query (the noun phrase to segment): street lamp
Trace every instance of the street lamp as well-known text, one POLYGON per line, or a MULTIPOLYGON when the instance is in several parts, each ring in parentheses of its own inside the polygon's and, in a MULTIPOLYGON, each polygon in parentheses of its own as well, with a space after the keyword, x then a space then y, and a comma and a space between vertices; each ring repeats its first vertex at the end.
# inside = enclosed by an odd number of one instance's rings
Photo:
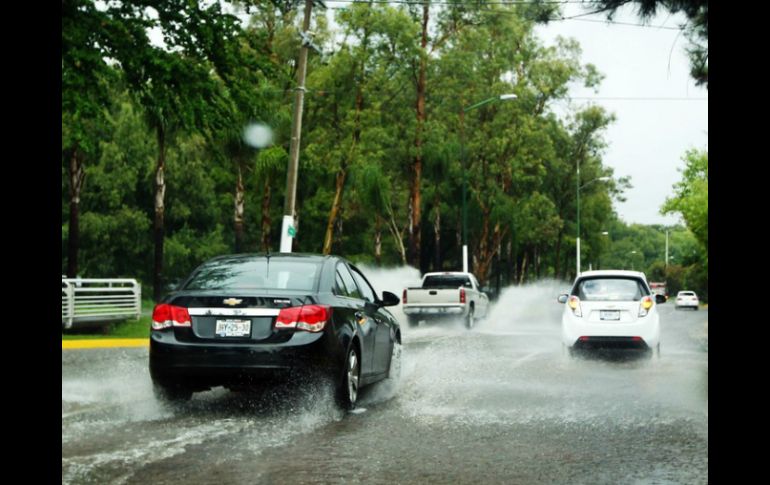
POLYGON ((497 96, 491 97, 469 106, 462 109, 460 113, 461 160, 461 163, 463 175, 462 194, 462 248, 463 272, 468 272, 467 230, 467 173, 466 166, 464 124, 464 113, 494 101, 508 100, 517 98, 516 94, 503 94, 497 96))
POLYGON ((580 241, 580 190, 585 187, 597 181, 606 181, 612 178, 608 176, 600 177, 591 180, 580 186, 580 177, 579 162, 578 160, 576 182, 577 204, 577 226, 576 249, 576 276, 581 275, 581 264, 580 241))

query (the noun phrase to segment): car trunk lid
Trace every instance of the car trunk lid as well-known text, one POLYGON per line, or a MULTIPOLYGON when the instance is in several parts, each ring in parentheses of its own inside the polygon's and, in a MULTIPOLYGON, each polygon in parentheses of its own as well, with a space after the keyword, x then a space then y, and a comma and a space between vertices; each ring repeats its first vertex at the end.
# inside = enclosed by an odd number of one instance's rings
POLYGON ((186 307, 191 317, 192 326, 188 328, 175 328, 175 334, 178 340, 189 342, 216 342, 236 344, 276 343, 288 340, 291 336, 291 332, 275 331, 275 321, 282 308, 312 303, 313 298, 304 292, 293 292, 285 290, 279 294, 269 291, 260 291, 260 294, 247 294, 239 292, 215 294, 181 294, 172 300, 173 305, 186 307))
POLYGON ((633 323, 637 321, 640 309, 640 301, 581 301, 580 303, 584 318, 591 323, 615 324, 622 323, 633 323))

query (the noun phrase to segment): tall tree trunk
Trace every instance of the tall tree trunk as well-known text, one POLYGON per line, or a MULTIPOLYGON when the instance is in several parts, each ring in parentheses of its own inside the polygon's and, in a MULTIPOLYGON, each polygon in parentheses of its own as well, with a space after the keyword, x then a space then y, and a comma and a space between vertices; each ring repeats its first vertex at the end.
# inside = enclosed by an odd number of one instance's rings
POLYGON ((327 223, 326 233, 325 234, 322 254, 327 255, 331 253, 335 225, 341 207, 343 191, 347 173, 345 167, 346 163, 345 162, 336 174, 335 194, 327 223))
POLYGON ((261 248, 263 252, 269 253, 271 246, 271 218, 270 214, 271 196, 271 178, 269 175, 265 177, 263 188, 261 219, 261 248))
POLYGON ((512 281, 512 276, 511 278, 514 263, 513 254, 513 243, 512 238, 507 241, 505 254, 506 252, 505 276, 505 284, 510 285, 512 281))
POLYGON ((239 159, 236 164, 237 166, 237 174, 234 199, 234 221, 235 243, 235 252, 239 253, 243 252, 244 236, 244 207, 245 191, 243 181, 243 169, 241 161, 239 159))
POLYGON ((360 82, 356 95, 356 102, 355 125, 353 133, 353 138, 347 158, 341 161, 340 167, 336 175, 335 194, 329 214, 322 252, 322 254, 327 255, 331 253, 334 236, 334 227, 341 208, 342 200, 348 165, 352 160, 354 155, 357 144, 360 138, 360 115, 363 105, 363 94, 360 82))
POLYGON ((378 212, 375 216, 375 261, 377 266, 381 265, 382 246, 381 223, 381 218, 378 212))
POLYGON ((79 212, 80 196, 82 189, 85 173, 83 162, 79 149, 75 147, 72 152, 69 163, 69 170, 70 186, 69 190, 70 200, 68 243, 67 276, 73 278, 77 276, 78 268, 79 236, 79 212))
POLYGON ((434 271, 439 271, 442 269, 441 248, 440 240, 441 226, 440 201, 437 189, 434 198, 434 208, 435 214, 433 226, 434 232, 434 271))
POLYGON ((426 118, 425 107, 426 85, 428 26, 430 1, 423 4, 423 13, 421 39, 421 53, 416 88, 416 128, 414 144, 415 148, 415 154, 411 168, 409 208, 409 261, 412 266, 420 268, 421 242, 421 187, 423 131, 426 118))
POLYGON ((474 255, 472 259, 473 265, 469 270, 473 272, 477 279, 484 284, 483 282, 486 281, 487 273, 487 265, 485 263, 489 256, 489 247, 488 243, 490 216, 490 209, 482 205, 482 230, 478 242, 477 250, 473 251, 474 255))
POLYGON ((153 295, 156 302, 161 299, 163 292, 163 265, 164 243, 164 203, 166 186, 165 183, 165 137, 166 133, 163 127, 157 127, 158 157, 155 174, 154 235, 154 260, 153 283, 153 295))
POLYGON ((561 278, 561 251, 563 235, 563 230, 564 229, 560 230, 556 240, 555 251, 554 275, 557 280, 561 278))
POLYGON ((461 249, 463 245, 462 236, 462 222, 461 218, 457 218, 457 225, 455 234, 456 238, 456 243, 455 247, 460 249, 458 256, 458 267, 462 269, 463 263, 462 251, 461 249))
POLYGON ((519 286, 523 283, 526 276, 528 258, 527 257, 529 252, 530 251, 526 250, 523 253, 523 261, 521 265, 521 271, 519 281, 519 286))

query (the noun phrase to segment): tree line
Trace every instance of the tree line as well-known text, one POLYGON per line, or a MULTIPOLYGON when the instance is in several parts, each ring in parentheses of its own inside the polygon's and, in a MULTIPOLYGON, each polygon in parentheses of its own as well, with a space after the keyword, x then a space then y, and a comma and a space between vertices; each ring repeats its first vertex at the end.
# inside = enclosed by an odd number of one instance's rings
MULTIPOLYGON (((533 26, 554 14, 558 6, 549 2, 511 5, 456 1, 395 5, 361 1, 329 12, 316 5, 311 26, 313 49, 308 64, 297 195, 295 252, 339 253, 355 261, 381 265, 409 264, 423 271, 460 268, 462 185, 467 184, 468 236, 472 269, 485 284, 513 284, 541 277, 574 277, 576 218, 576 167, 585 186, 580 193, 580 224, 583 261, 612 261, 604 231, 613 224, 626 229, 611 206, 631 184, 602 163, 603 133, 614 117, 599 106, 570 104, 567 94, 571 82, 596 87, 603 77, 593 66, 581 63, 579 44, 564 38, 547 47, 534 35, 533 26), (490 103, 461 115, 465 106, 510 92, 516 99, 490 103)), ((62 6, 62 272, 70 276, 135 277, 152 286, 155 298, 208 257, 229 252, 277 251, 279 244, 297 60, 301 1, 202 2, 183 0, 139 0, 108 2, 64 0, 62 6), (253 123, 270 128, 272 143, 257 148, 244 141, 244 130, 253 123)))

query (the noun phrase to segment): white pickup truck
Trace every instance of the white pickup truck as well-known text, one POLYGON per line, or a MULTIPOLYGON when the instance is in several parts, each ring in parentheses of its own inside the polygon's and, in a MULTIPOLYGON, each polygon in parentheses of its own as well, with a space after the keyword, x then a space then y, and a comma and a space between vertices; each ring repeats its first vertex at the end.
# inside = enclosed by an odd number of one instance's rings
POLYGON ((463 320, 467 328, 472 328, 476 320, 486 317, 489 304, 489 300, 486 294, 481 290, 478 282, 473 274, 465 272, 437 272, 424 274, 421 288, 407 288, 403 290, 402 308, 406 316, 410 327, 417 326, 421 320, 458 318, 463 320))

